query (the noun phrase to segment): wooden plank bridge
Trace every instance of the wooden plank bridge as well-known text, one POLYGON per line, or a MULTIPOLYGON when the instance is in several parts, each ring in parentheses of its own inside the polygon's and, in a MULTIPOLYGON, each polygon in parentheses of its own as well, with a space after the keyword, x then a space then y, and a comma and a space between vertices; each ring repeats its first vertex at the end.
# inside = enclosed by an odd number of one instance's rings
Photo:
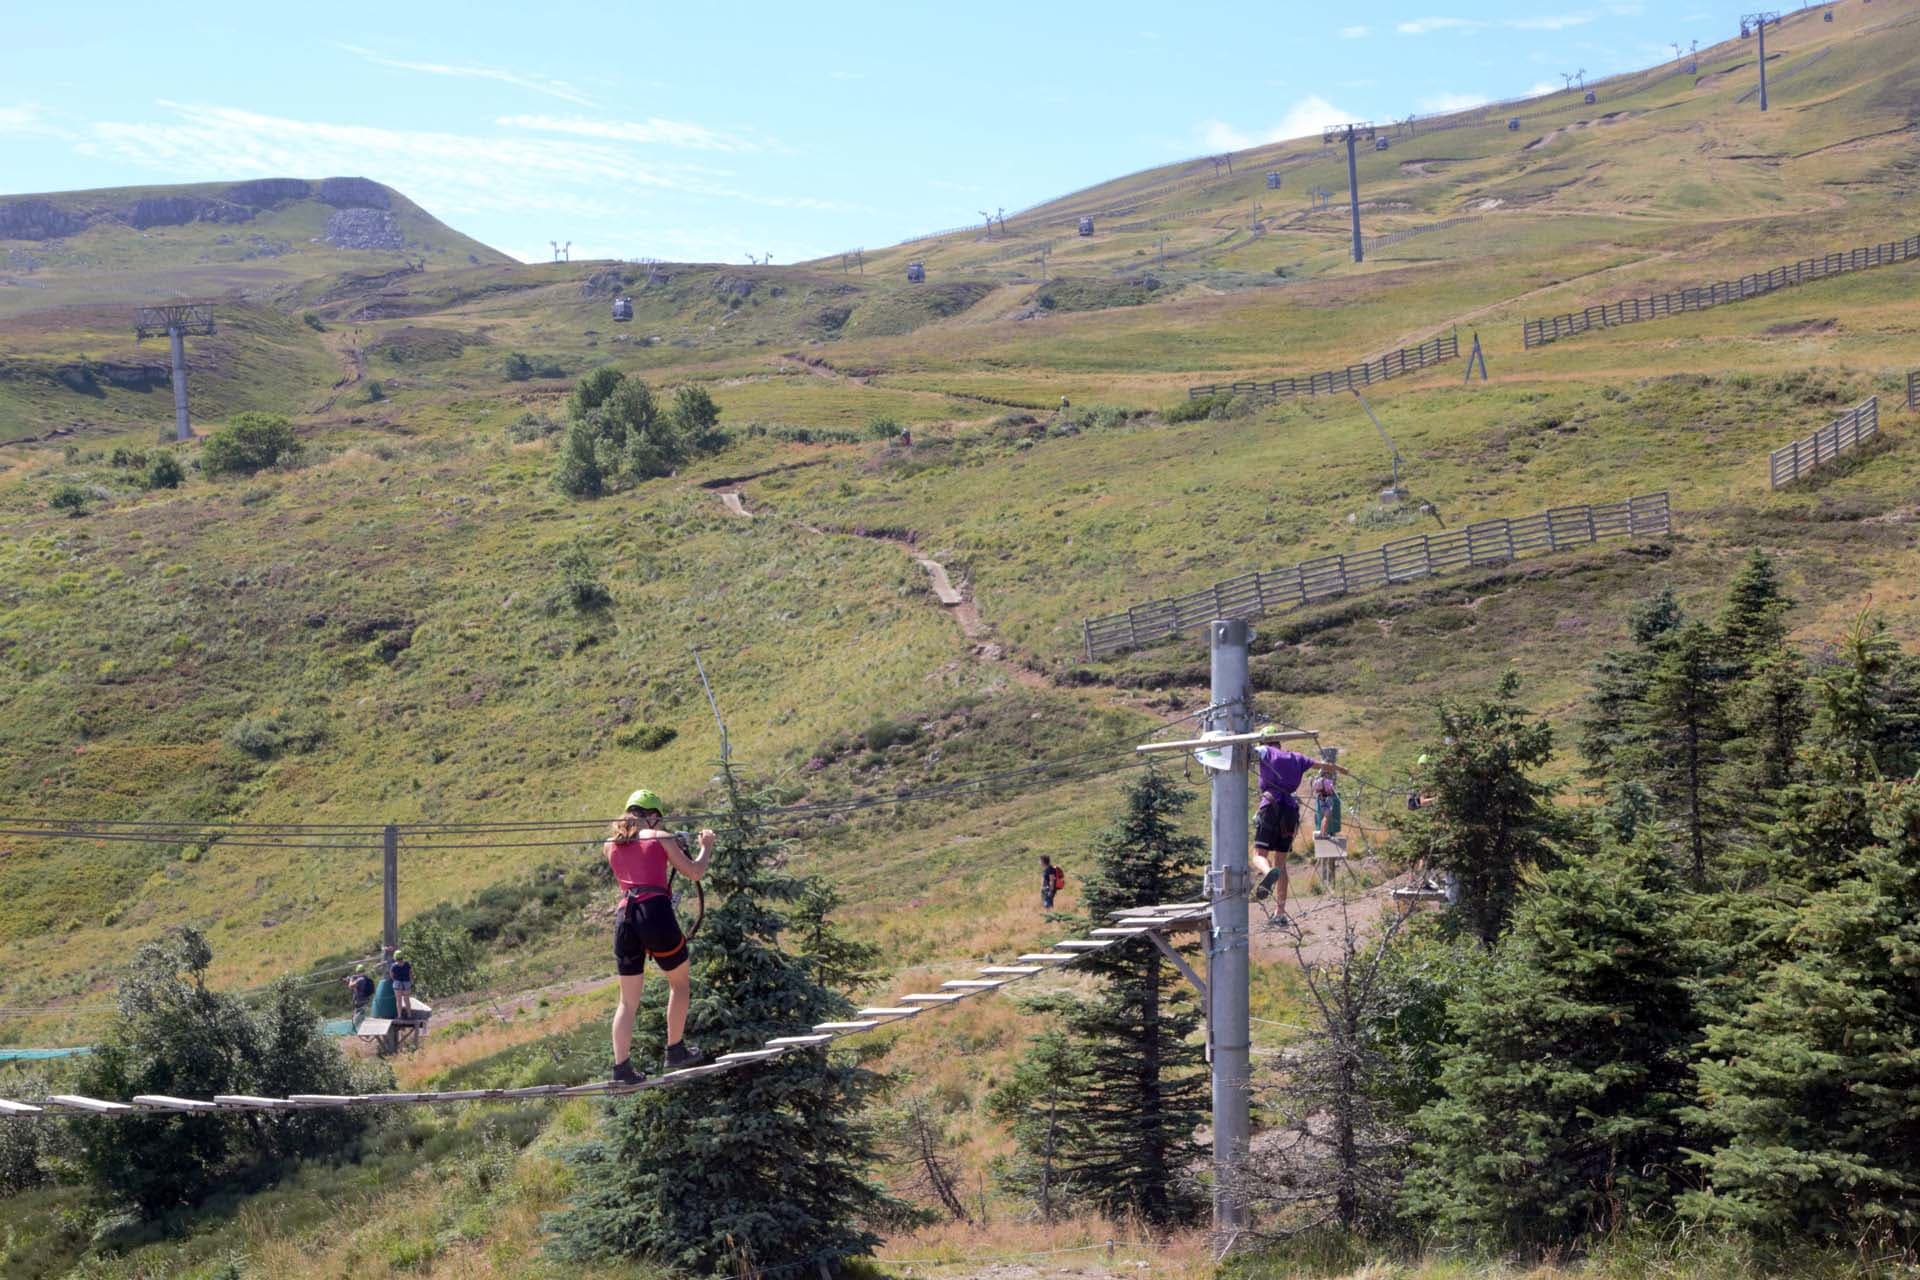
POLYGON ((46 1115, 113 1117, 140 1115, 358 1108, 602 1095, 622 1095, 678 1086, 797 1052, 821 1048, 837 1040, 915 1018, 930 1009, 944 1007, 1072 964, 1083 957, 1142 938, 1163 944, 1165 934, 1209 927, 1212 907, 1204 901, 1139 907, 1112 913, 1115 925, 1091 930, 1088 937, 1062 940, 1043 950, 1019 955, 1016 963, 981 966, 976 977, 943 981, 937 991, 907 993, 885 1003, 858 1010, 850 1020, 820 1023, 801 1033, 771 1039, 758 1048, 732 1052, 705 1063, 625 1085, 604 1081, 575 1085, 541 1085, 516 1088, 374 1093, 355 1095, 292 1094, 284 1098, 221 1094, 205 1100, 148 1093, 121 1102, 62 1093, 28 1101, 0 1099, 0 1117, 46 1115))

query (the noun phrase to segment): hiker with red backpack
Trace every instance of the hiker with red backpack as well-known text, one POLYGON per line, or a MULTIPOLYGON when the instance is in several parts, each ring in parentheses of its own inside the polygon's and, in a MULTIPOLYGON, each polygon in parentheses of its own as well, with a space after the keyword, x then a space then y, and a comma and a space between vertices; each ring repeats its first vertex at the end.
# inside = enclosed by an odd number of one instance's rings
POLYGON ((699 831, 697 856, 689 856, 679 835, 661 829, 665 805, 654 792, 641 788, 630 795, 623 815, 613 822, 605 852, 623 897, 616 910, 614 951, 621 994, 612 1025, 613 1083, 634 1086, 646 1078, 630 1064, 634 1019, 640 1004, 646 961, 650 956, 668 982, 665 1070, 672 1071, 699 1064, 705 1055, 684 1039, 690 994, 689 951, 670 898, 669 875, 674 870, 696 882, 704 876, 717 839, 712 829, 699 831))
POLYGON ((1065 886, 1066 876, 1063 869, 1052 864, 1050 856, 1040 855, 1042 877, 1041 884, 1041 902, 1044 910, 1052 910, 1056 893, 1065 886))

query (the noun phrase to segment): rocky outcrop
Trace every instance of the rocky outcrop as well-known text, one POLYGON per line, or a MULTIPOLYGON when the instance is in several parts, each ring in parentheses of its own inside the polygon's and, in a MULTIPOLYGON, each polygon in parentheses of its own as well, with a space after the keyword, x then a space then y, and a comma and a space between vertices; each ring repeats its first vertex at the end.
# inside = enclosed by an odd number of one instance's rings
POLYGON ((0 203, 0 239, 31 240, 55 239, 77 233, 88 225, 88 220, 84 215, 53 205, 49 200, 25 199, 0 203))
POLYGON ((235 184, 226 191, 225 198, 233 203, 256 209, 274 208, 291 201, 308 198, 312 191, 312 185, 305 180, 282 178, 254 180, 235 184))
POLYGON ((363 177, 329 177, 320 182, 318 196, 321 201, 340 209, 372 209, 385 210, 391 208, 391 198, 388 190, 378 183, 363 177))
POLYGON ((368 250, 398 250, 404 247, 404 238, 394 214, 381 209, 365 208, 345 208, 337 211, 329 217, 324 237, 326 242, 334 247, 368 250))
POLYGON ((183 196, 156 196, 141 198, 121 214, 129 225, 142 230, 160 226, 179 226, 197 222, 236 223, 250 221, 256 214, 252 208, 222 200, 183 196))

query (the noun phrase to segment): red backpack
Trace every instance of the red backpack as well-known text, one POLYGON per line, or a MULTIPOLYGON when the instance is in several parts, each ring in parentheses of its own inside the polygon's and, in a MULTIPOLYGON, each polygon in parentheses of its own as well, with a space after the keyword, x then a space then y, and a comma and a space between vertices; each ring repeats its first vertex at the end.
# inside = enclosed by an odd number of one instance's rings
POLYGON ((1066 876, 1063 869, 1055 865, 1051 870, 1052 886, 1056 892, 1064 888, 1066 881, 1066 876))

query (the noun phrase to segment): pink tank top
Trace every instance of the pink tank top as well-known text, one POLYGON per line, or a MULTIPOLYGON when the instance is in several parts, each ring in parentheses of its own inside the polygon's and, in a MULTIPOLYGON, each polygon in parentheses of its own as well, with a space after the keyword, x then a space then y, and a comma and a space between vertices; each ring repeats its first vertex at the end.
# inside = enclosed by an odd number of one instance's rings
POLYGON ((644 838, 626 842, 608 841, 606 847, 608 862, 617 881, 623 889, 635 891, 633 896, 643 898, 667 895, 670 864, 666 843, 656 838, 644 838))

